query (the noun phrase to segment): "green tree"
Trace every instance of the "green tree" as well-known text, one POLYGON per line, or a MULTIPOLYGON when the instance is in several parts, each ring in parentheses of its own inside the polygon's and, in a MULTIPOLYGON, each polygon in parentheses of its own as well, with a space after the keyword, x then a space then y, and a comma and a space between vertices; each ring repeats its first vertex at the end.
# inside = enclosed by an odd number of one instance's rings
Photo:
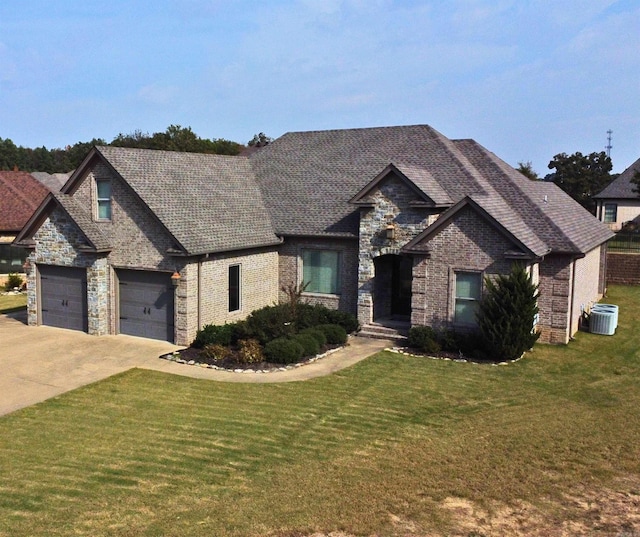
POLYGON ((595 208, 595 203, 592 198, 609 184, 612 178, 610 174, 612 167, 612 162, 605 152, 593 153, 587 155, 577 152, 571 155, 564 153, 556 154, 548 165, 548 169, 556 169, 552 176, 553 182, 592 213, 595 208))
POLYGON ((246 144, 250 147, 263 147, 269 144, 273 139, 265 134, 266 133, 261 132, 259 134, 255 134, 251 140, 246 144))
POLYGON ((635 170, 633 175, 630 181, 633 186, 632 188, 633 192, 639 195, 640 197, 640 169, 636 170, 635 170))
POLYGON ((538 293, 538 286, 534 284, 522 266, 515 265, 509 275, 499 275, 495 281, 485 278, 486 293, 480 304, 478 315, 478 325, 484 350, 492 360, 510 360, 518 358, 525 351, 531 348, 539 337, 539 333, 533 331, 535 319, 538 313, 537 299, 538 293))
POLYGON ((515 169, 524 175, 528 178, 532 180, 539 180, 540 178, 537 173, 533 169, 531 161, 524 162, 520 161, 522 162, 518 162, 518 167, 515 169))

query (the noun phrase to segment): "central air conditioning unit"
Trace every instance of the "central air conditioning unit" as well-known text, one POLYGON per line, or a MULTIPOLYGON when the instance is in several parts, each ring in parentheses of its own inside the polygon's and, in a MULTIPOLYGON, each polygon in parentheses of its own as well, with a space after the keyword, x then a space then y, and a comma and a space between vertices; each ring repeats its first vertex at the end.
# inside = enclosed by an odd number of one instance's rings
POLYGON ((590 333, 605 335, 614 335, 617 322, 616 313, 612 311, 600 310, 596 310, 592 308, 589 320, 590 333))

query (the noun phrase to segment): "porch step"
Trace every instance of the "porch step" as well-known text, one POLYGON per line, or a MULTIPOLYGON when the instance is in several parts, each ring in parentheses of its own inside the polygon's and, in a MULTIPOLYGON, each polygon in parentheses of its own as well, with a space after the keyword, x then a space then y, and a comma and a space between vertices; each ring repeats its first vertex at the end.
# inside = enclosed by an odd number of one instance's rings
POLYGON ((386 339, 398 341, 406 341, 409 328, 408 324, 404 323, 395 323, 391 326, 374 322, 362 326, 361 330, 357 336, 378 339, 386 339))

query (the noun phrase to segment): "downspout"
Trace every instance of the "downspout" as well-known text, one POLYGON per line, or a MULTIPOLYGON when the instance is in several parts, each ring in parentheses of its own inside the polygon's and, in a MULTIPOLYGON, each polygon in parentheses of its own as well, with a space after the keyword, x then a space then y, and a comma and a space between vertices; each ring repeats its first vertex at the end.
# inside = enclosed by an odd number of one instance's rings
POLYGON ((202 276, 201 278, 202 270, 202 262, 203 261, 199 260, 197 266, 197 329, 201 330, 202 327, 201 322, 201 292, 202 276))

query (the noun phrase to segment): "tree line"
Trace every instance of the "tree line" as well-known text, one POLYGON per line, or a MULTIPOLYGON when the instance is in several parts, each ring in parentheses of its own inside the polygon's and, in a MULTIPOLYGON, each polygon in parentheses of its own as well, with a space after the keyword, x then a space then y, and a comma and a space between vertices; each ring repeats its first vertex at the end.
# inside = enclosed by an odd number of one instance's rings
MULTIPOLYGON (((64 148, 48 149, 43 146, 35 149, 18 146, 10 139, 0 139, 0 170, 12 170, 16 169, 30 172, 65 173, 76 169, 94 145, 108 145, 122 147, 205 153, 227 155, 238 155, 245 145, 224 139, 209 139, 201 138, 192 131, 191 127, 184 128, 178 125, 171 125, 165 131, 151 134, 138 131, 128 134, 119 134, 110 143, 100 138, 95 138, 88 142, 79 142, 64 148)), ((247 145, 265 145, 271 139, 260 132, 247 145)))

